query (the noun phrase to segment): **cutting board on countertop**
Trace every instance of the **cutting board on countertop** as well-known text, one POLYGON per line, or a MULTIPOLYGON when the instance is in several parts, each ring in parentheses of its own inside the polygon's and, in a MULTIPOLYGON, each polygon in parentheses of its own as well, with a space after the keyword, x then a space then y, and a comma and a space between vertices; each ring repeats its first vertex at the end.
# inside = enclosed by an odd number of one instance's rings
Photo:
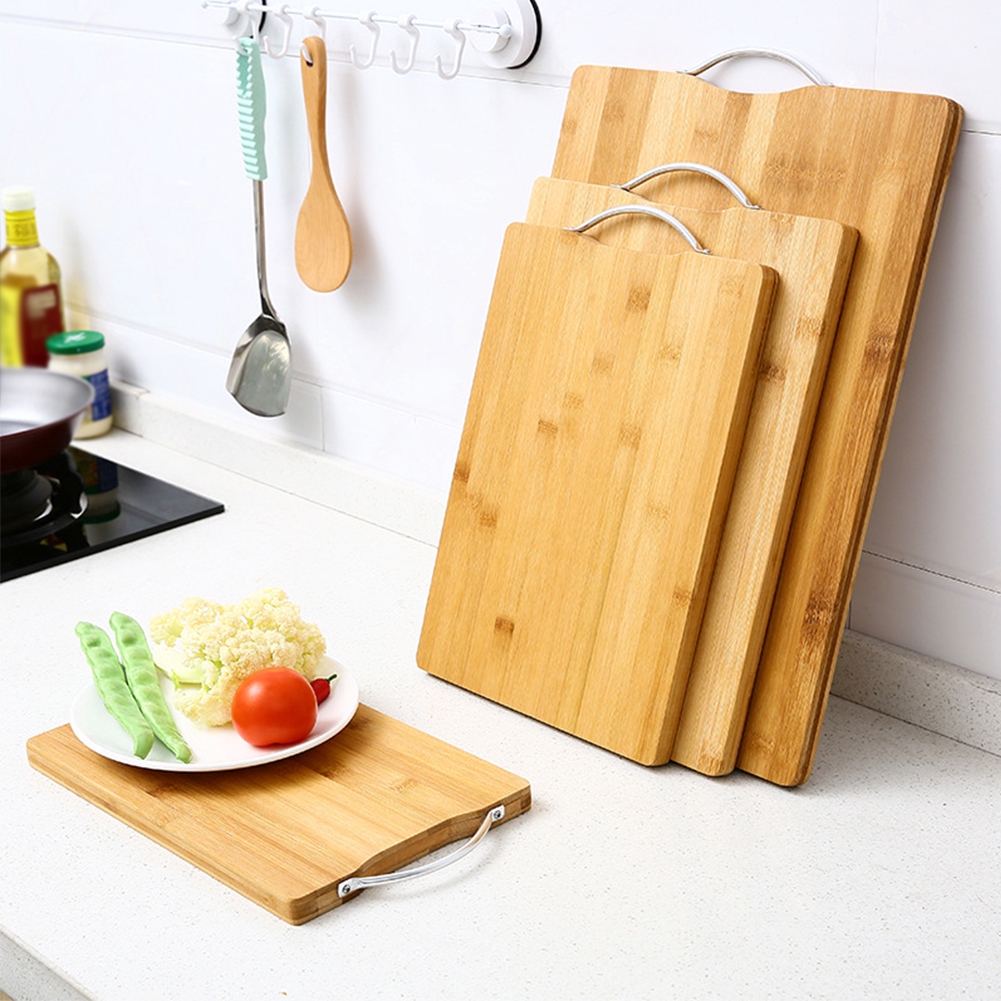
MULTIPOLYGON (((726 773, 734 767, 789 526, 858 235, 853 228, 828 220, 736 207, 714 212, 661 203, 659 207, 681 220, 714 254, 762 263, 775 269, 779 277, 744 441, 671 758, 710 776, 726 773)), ((607 209, 645 201, 635 194, 610 187, 542 177, 535 182, 526 219, 529 223, 559 227, 573 226, 607 209)), ((643 217, 622 215, 604 225, 602 241, 650 253, 675 252, 681 239, 667 227, 653 226, 643 217)))
MULTIPOLYGON (((932 241, 963 115, 957 103, 935 96, 814 85, 781 93, 744 94, 726 91, 688 74, 585 65, 573 75, 554 165, 553 176, 598 184, 623 183, 664 162, 695 161, 719 169, 767 210, 831 219, 858 229, 859 241, 810 446, 738 757, 739 768, 783 785, 801 784, 811 771, 858 562, 932 241)), ((704 176, 671 173, 647 184, 644 198, 708 209, 726 208, 730 194, 704 176)))
POLYGON ((27 754, 32 767, 85 798, 291 924, 302 924, 342 903, 336 888, 346 878, 393 871, 477 830, 490 808, 505 806, 503 823, 530 809, 530 787, 523 779, 362 704, 351 723, 336 737, 297 756, 247 769, 187 774, 131 767, 105 758, 83 746, 67 724, 28 739, 27 754))
MULTIPOLYGON (((606 245, 591 236, 515 222, 506 231, 446 511, 417 657, 423 670, 646 765, 665 762, 670 752, 748 414, 775 282, 775 272, 759 264, 696 253, 650 254, 606 245)), ((646 226, 668 228, 665 221, 644 217, 646 226)))

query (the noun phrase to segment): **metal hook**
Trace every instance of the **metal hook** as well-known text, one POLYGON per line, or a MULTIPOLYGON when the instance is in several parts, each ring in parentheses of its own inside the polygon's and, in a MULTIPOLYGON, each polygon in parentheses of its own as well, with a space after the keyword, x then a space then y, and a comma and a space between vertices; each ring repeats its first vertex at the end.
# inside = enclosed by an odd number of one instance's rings
POLYGON ((294 26, 292 17, 288 12, 290 4, 284 3, 270 12, 281 21, 284 26, 284 33, 281 47, 278 52, 272 52, 270 44, 270 39, 264 36, 261 40, 263 50, 269 57, 280 58, 286 55, 289 49, 292 30, 294 26))
POLYGON ((410 38, 410 43, 406 61, 402 67, 398 63, 395 51, 390 52, 390 60, 393 70, 398 73, 405 74, 412 70, 415 64, 417 48, 420 36, 420 29, 415 25, 416 15, 411 14, 400 17, 397 24, 410 38))
MULTIPOLYGON (((320 14, 318 6, 314 6, 301 14, 306 19, 311 21, 316 25, 318 35, 321 40, 325 42, 325 36, 326 22, 320 14)), ((311 54, 304 41, 300 45, 300 55, 308 67, 313 67, 313 59, 311 54)))
POLYGON ((326 20, 320 15, 318 6, 314 6, 303 13, 304 18, 312 22, 316 25, 319 36, 326 42, 326 20))
POLYGON ((370 53, 364 62, 358 60, 354 44, 349 45, 349 51, 352 62, 357 68, 364 69, 373 65, 375 59, 380 30, 379 26, 375 21, 376 12, 368 9, 357 18, 373 35, 370 53))
MULTIPOLYGON (((264 20, 266 15, 262 13, 260 18, 254 17, 249 8, 253 0, 233 0, 231 8, 237 11, 237 20, 242 20, 244 23, 249 24, 251 35, 255 42, 260 45, 261 37, 260 33, 263 26, 264 20)), ((240 48, 239 36, 236 40, 236 44, 238 51, 240 48)))
POLYGON ((438 75, 443 79, 449 80, 455 77, 459 71, 463 52, 466 40, 466 36, 458 26, 459 18, 452 18, 444 23, 443 30, 458 42, 456 49, 453 68, 447 72, 443 70, 442 60, 440 56, 435 56, 435 64, 438 75))

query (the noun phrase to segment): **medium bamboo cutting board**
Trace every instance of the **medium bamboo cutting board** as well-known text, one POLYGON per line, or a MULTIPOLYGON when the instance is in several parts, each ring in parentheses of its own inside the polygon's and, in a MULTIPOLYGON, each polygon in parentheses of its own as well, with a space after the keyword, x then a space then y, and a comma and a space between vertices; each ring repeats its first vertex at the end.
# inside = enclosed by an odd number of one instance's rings
POLYGON ((530 785, 514 775, 362 704, 348 727, 330 741, 297 756, 248 769, 187 774, 143 769, 111 761, 86 748, 66 725, 27 740, 29 764, 291 924, 302 924, 344 902, 336 888, 346 878, 392 871, 456 840, 473 834, 490 808, 505 805, 504 823, 530 808, 530 785))
MULTIPOLYGON (((686 74, 585 66, 574 73, 556 155, 553 176, 599 184, 622 183, 661 163, 696 160, 728 174, 754 201, 774 211, 831 219, 857 228, 859 240, 784 558, 738 759, 738 767, 785 786, 803 783, 810 773, 925 270, 961 122, 961 109, 954 102, 935 96, 830 87, 809 87, 777 94, 744 94, 725 91, 686 74)), ((724 208, 729 195, 702 176, 668 175, 644 188, 645 198, 712 209, 724 208)))
POLYGON ((505 237, 453 479, 417 656, 422 669, 635 760, 653 765, 668 760, 749 409, 775 278, 773 270, 756 264, 698 254, 653 255, 607 246, 589 237, 547 227, 511 224, 505 237))
MULTIPOLYGON (((662 208, 681 220, 703 244, 719 255, 762 263, 775 269, 779 278, 744 441, 671 758, 708 775, 725 774, 734 767, 792 513, 858 235, 852 228, 827 220, 734 207, 714 212, 661 204, 662 208)), ((572 226, 606 209, 643 201, 634 194, 608 187, 542 177, 535 183, 526 219, 530 223, 557 227, 572 226)), ((676 251, 680 238, 666 227, 651 226, 642 216, 619 216, 602 230, 602 241, 655 254, 676 251)))

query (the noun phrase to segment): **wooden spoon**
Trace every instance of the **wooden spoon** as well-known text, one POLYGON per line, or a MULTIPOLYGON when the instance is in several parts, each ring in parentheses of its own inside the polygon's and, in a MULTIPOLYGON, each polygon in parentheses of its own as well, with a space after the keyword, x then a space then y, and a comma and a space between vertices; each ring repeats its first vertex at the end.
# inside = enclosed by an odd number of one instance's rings
POLYGON ((298 216, 295 237, 295 256, 297 269, 301 279, 311 289, 321 292, 333 291, 343 283, 350 269, 352 260, 352 242, 349 224, 331 179, 327 151, 325 122, 326 118, 327 66, 325 43, 321 37, 312 36, 304 39, 303 45, 310 58, 300 51, 300 61, 307 119, 310 137, 312 166, 311 179, 298 216))

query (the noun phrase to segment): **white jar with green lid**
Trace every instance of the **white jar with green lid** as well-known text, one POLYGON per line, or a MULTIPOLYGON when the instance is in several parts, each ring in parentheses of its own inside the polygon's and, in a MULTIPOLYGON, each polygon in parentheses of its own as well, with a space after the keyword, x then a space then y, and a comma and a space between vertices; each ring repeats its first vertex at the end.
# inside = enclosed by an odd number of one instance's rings
POLYGON ((91 384, 96 393, 93 402, 84 415, 74 438, 95 437, 108 431, 113 423, 108 369, 104 351, 105 339, 100 332, 89 330, 75 330, 52 335, 45 341, 49 355, 48 368, 83 378, 91 384))

